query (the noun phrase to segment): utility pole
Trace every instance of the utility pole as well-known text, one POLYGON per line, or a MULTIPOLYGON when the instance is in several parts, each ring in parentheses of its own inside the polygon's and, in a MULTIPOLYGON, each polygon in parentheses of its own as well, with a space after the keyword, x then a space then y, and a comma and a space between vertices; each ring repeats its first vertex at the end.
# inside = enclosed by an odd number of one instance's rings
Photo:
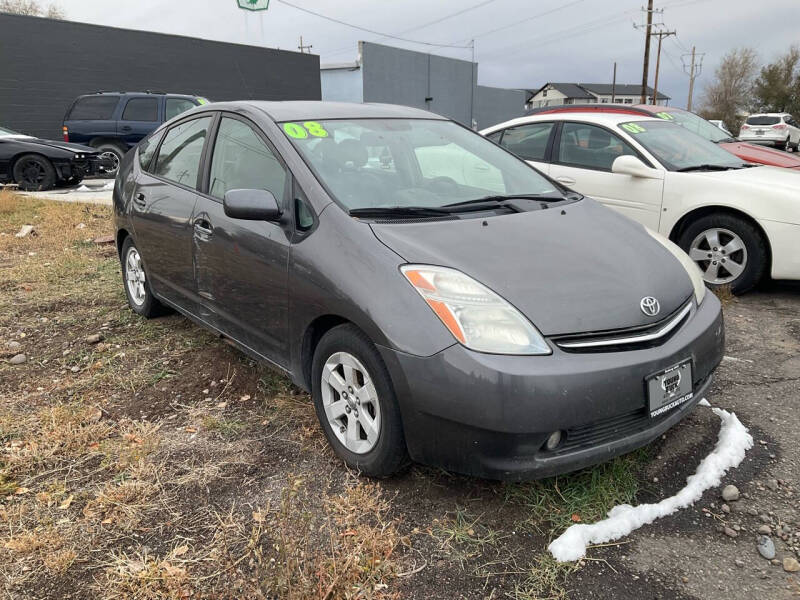
POLYGON ((668 37, 672 35, 676 35, 676 30, 671 31, 659 31, 651 34, 658 37, 657 59, 654 85, 653 100, 652 104, 657 106, 658 100, 658 85, 660 62, 660 57, 663 37, 668 37))
POLYGON ((614 62, 613 73, 612 85, 611 96, 611 103, 615 103, 616 76, 617 74, 617 64, 618 63, 614 62))
MULTIPOLYGON (((699 77, 702 72, 702 64, 705 53, 697 54, 695 46, 693 45, 691 55, 682 55, 682 60, 687 56, 691 56, 691 60, 688 74, 690 79, 689 82, 689 89, 687 105, 687 110, 691 112, 693 101, 693 91, 695 80, 699 77)), ((686 64, 684 61, 683 66, 685 72, 687 69, 686 64)))
POLYGON ((646 104, 649 63, 650 57, 650 42, 652 25, 653 9, 653 0, 648 0, 647 17, 645 40, 642 83, 640 104, 646 104))
POLYGON ((308 50, 310 54, 310 50, 312 47, 313 49, 313 45, 304 45, 303 42, 303 38, 301 34, 300 38, 300 42, 298 48, 301 53, 306 53, 306 50, 308 50))

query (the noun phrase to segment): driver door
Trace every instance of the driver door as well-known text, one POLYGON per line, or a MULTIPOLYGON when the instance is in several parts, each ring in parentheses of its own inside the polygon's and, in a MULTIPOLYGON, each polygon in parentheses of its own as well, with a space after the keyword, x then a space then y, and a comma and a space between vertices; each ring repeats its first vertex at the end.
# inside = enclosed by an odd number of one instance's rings
POLYGON ((556 138, 549 175, 560 183, 583 194, 591 197, 632 219, 658 232, 662 207, 664 179, 648 179, 610 172, 615 159, 623 155, 640 156, 630 145, 612 131, 598 125, 576 122, 563 122, 556 138))

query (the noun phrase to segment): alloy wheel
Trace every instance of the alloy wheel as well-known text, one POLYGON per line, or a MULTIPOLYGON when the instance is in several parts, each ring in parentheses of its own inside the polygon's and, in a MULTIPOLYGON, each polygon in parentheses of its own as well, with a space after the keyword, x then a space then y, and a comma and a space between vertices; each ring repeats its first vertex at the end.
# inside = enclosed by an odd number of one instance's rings
POLYGON ((26 160, 22 167, 22 183, 30 187, 38 187, 42 185, 45 179, 46 174, 44 169, 40 163, 34 160, 26 160))
POLYGON ((137 306, 141 306, 145 303, 146 295, 145 283, 146 278, 140 255, 138 251, 135 247, 130 247, 125 260, 126 267, 125 274, 127 287, 132 300, 137 306))
POLYGON ((698 265, 703 272, 704 280, 708 283, 716 285, 723 285, 731 283, 741 275, 747 266, 748 255, 746 247, 741 237, 731 230, 720 228, 711 228, 700 233, 692 242, 690 246, 689 255, 698 265))
POLYGON ((106 174, 113 175, 111 174, 116 174, 119 168, 120 158, 115 152, 111 151, 104 151, 99 156, 100 158, 109 160, 111 163, 111 168, 106 170, 106 174))
POLYGON ((355 454, 365 454, 374 448, 378 441, 381 430, 381 411, 376 388, 366 368, 355 356, 346 352, 337 352, 330 356, 325 363, 322 370, 322 401, 326 417, 334 435, 346 449, 355 454))

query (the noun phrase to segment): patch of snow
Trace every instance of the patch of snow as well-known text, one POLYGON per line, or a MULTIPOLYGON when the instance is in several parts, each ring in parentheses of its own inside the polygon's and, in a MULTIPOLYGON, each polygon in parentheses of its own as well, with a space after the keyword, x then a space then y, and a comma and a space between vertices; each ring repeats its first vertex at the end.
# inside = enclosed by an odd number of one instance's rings
POLYGON ((110 181, 105 184, 102 188, 103 191, 113 191, 114 187, 114 181, 110 181))
MULTIPOLYGON (((570 526, 566 531, 549 545, 548 549, 558 562, 576 561, 584 556, 588 545, 609 542, 625 536, 640 527, 695 503, 707 489, 718 486, 724 474, 741 463, 747 450, 753 446, 753 438, 734 414, 718 408, 711 409, 722 420, 717 443, 711 453, 702 460, 695 473, 687 478, 687 485, 676 494, 655 504, 643 504, 635 507, 626 504, 614 507, 608 514, 608 518, 593 524, 578 524, 570 526)), ((710 406, 704 398, 699 404, 710 406)))
POLYGON ((80 192, 86 192, 95 191, 85 185, 82 185, 71 191, 80 192))

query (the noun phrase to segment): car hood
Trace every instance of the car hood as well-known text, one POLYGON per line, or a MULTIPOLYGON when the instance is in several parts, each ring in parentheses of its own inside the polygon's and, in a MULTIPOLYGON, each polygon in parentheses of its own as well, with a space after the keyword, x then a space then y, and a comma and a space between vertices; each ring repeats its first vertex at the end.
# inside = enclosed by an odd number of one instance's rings
POLYGON ((650 236, 642 226, 587 198, 565 207, 502 216, 448 221, 427 221, 411 223, 371 224, 377 238, 408 262, 455 268, 476 279, 503 297, 529 318, 544 335, 552 335, 595 332, 647 325, 659 320, 683 306, 693 293, 692 283, 684 268, 672 254, 650 236), (647 317, 640 308, 642 297, 655 296, 661 304, 661 311, 657 317, 647 317))
POLYGON ((719 144, 722 148, 746 161, 786 168, 793 168, 800 169, 800 157, 784 152, 763 146, 738 141, 736 142, 727 142, 719 144))
POLYGON ((59 141, 28 137, 26 136, 22 141, 33 144, 59 149, 70 152, 75 152, 91 154, 96 154, 97 150, 91 147, 79 144, 65 142, 59 141))

